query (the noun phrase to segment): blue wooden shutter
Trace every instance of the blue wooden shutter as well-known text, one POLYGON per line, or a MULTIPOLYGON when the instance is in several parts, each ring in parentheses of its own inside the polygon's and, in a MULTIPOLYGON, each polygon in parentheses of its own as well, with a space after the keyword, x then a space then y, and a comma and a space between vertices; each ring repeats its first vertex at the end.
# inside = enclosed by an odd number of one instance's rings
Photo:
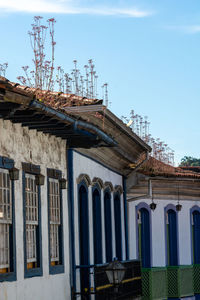
POLYGON ((178 265, 178 261, 177 242, 177 219, 176 212, 173 210, 168 210, 168 237, 169 245, 168 249, 169 253, 168 252, 169 257, 168 261, 170 266, 176 266, 178 265))
MULTIPOLYGON (((89 265, 89 231, 88 210, 88 194, 86 188, 82 185, 79 190, 79 222, 80 242, 80 264, 83 265, 89 265)), ((89 286, 89 269, 85 268, 81 268, 81 290, 84 291, 86 287, 87 289, 89 286)))
POLYGON ((105 226, 105 230, 106 248, 106 262, 108 262, 112 261, 112 230, 111 213, 111 197, 109 193, 107 191, 104 196, 104 208, 105 226))
POLYGON ((141 214, 141 250, 142 262, 142 266, 143 268, 147 268, 151 267, 151 261, 150 242, 150 223, 149 212, 147 209, 143 208, 140 210, 141 214))
POLYGON ((116 248, 116 257, 119 259, 117 260, 122 260, 122 236, 121 219, 121 206, 120 199, 119 195, 116 195, 114 199, 114 205, 115 223, 115 230, 116 248))
POLYGON ((101 200, 99 191, 96 188, 93 192, 93 230, 94 248, 94 263, 97 264, 101 264, 102 262, 102 238, 101 219, 101 200))
POLYGON ((194 263, 196 264, 200 264, 200 213, 198 211, 194 211, 193 214, 193 227, 194 225, 193 230, 193 241, 194 259, 194 263))

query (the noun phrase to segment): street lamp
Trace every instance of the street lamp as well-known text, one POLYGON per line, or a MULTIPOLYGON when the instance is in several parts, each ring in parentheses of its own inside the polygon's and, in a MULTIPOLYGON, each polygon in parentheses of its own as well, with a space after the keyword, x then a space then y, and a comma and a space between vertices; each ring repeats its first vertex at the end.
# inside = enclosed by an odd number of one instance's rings
POLYGON ((114 293, 117 294, 119 286, 123 279, 125 274, 126 269, 115 257, 114 261, 109 264, 106 268, 106 274, 111 285, 112 284, 114 287, 114 293))

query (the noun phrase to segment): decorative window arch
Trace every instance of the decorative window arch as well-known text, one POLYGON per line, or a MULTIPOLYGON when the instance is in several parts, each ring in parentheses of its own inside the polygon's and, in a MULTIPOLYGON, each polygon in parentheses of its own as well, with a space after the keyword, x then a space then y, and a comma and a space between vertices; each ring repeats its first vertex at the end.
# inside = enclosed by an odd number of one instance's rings
POLYGON ((86 174, 80 174, 78 178, 77 179, 77 184, 80 185, 84 181, 87 187, 90 187, 88 186, 92 185, 92 183, 90 177, 86 174))
POLYGON ((152 223, 151 218, 152 220, 151 210, 148 204, 144 202, 140 203, 136 206, 136 240, 137 254, 138 258, 140 257, 142 264, 143 267, 151 267, 152 263, 152 223))
POLYGON ((103 187, 104 189, 104 194, 106 190, 109 189, 110 189, 110 192, 113 192, 114 190, 113 186, 111 182, 105 182, 103 187))
POLYGON ((196 205, 190 209, 190 215, 191 233, 191 259, 193 264, 200 264, 200 207, 196 205))
POLYGON ((179 265, 179 243, 178 239, 179 235, 178 234, 178 213, 176 209, 175 205, 169 204, 165 207, 164 212, 164 217, 165 223, 164 221, 165 229, 165 240, 166 260, 166 265, 171 266, 179 265))
POLYGON ((92 185, 93 187, 97 185, 98 185, 98 186, 100 190, 103 189, 104 185, 102 180, 100 178, 96 177, 94 177, 92 181, 92 185))
POLYGON ((121 195, 123 193, 123 189, 121 185, 115 185, 114 189, 114 193, 119 193, 121 195))

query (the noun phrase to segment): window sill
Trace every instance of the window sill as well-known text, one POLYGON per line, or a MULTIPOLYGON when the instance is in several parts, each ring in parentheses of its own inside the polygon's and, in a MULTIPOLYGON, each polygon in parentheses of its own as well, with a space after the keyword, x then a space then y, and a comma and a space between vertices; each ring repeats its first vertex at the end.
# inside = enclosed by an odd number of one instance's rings
POLYGON ((29 278, 39 276, 43 276, 43 272, 42 268, 33 268, 31 269, 26 269, 24 274, 24 278, 29 278))
POLYGON ((64 273, 64 265, 56 265, 54 266, 50 265, 49 268, 49 274, 51 275, 64 273))
POLYGON ((17 277, 16 279, 16 273, 14 272, 11 272, 7 273, 1 273, 0 276, 0 282, 7 281, 16 281, 17 277))

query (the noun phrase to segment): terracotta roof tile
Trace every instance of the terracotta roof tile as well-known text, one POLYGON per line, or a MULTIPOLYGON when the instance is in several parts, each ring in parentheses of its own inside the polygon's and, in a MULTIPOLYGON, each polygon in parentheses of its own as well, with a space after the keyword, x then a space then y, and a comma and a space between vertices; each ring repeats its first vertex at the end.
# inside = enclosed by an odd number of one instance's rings
POLYGON ((9 80, 4 77, 0 76, 0 82, 1 88, 3 84, 4 85, 9 89, 17 93, 33 97, 38 100, 43 102, 48 105, 49 105, 54 108, 59 108, 61 109, 68 106, 74 106, 93 105, 102 104, 103 100, 94 99, 90 99, 72 94, 68 94, 60 92, 54 92, 45 90, 41 90, 39 89, 21 85, 17 83, 9 81, 9 80))
POLYGON ((180 167, 174 167, 157 160, 155 158, 151 157, 150 157, 148 161, 140 168, 139 172, 140 172, 146 175, 153 176, 173 177, 196 178, 200 179, 200 174, 194 170, 190 170, 180 167))

